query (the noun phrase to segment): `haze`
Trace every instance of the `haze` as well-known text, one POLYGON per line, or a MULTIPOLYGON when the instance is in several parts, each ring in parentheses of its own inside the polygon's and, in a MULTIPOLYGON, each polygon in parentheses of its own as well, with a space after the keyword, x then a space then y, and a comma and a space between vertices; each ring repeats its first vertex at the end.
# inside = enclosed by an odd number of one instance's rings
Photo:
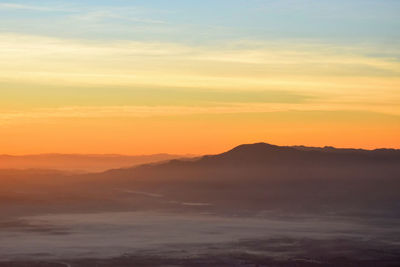
POLYGON ((372 148, 386 147, 399 148, 400 114, 399 14, 400 5, 397 1, 353 0, 317 1, 268 0, 174 1, 105 1, 75 1, 0 1, 1 26, 0 31, 0 153, 13 155, 50 153, 109 154, 135 155, 165 153, 176 154, 198 154, 219 153, 239 144, 266 141, 279 145, 297 145, 372 148))
POLYGON ((0 0, 0 267, 59 267, 196 266, 365 267, 400 267, 400 0, 179 0, 0 0))

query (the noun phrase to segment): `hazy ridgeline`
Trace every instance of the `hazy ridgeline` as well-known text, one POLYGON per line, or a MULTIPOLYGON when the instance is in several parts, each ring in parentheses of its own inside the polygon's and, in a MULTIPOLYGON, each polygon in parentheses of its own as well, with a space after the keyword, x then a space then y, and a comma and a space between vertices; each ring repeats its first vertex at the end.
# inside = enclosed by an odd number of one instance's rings
POLYGON ((70 209, 76 201, 78 209, 90 208, 95 205, 102 209, 120 209, 175 208, 174 201, 192 203, 205 203, 214 209, 227 212, 240 210, 257 212, 263 210, 284 210, 292 212, 353 213, 384 214, 399 215, 400 161, 400 150, 376 150, 372 151, 324 148, 282 147, 265 144, 241 145, 223 154, 191 159, 175 160, 129 168, 112 170, 101 173, 76 175, 56 171, 34 170, 1 170, 1 188, 2 208, 7 208, 24 203, 28 205, 35 205, 35 200, 46 209, 46 203, 51 201, 51 208, 58 204, 60 209, 70 209))
MULTIPOLYGON (((202 262, 205 255, 217 253, 216 259, 223 259, 234 247, 235 253, 246 254, 242 260, 252 262, 256 260, 247 251, 253 251, 266 263, 284 255, 286 260, 301 256, 328 260, 333 263, 339 257, 345 257, 345 262, 367 260, 365 266, 378 259, 393 262, 398 261, 400 234, 396 226, 400 221, 400 151, 387 149, 372 150, 296 147, 282 147, 261 143, 249 145, 242 145, 222 154, 190 159, 180 159, 90 174, 73 174, 69 172, 40 170, 0 170, 0 209, 2 216, 0 227, 0 253, 6 260, 27 259, 73 259, 114 258, 126 253, 144 262, 157 256, 162 258, 169 254, 176 260, 186 257, 180 251, 184 246, 191 256, 202 262), (26 241, 26 236, 41 241, 39 247, 26 241), (210 243, 220 247, 216 250, 210 249, 210 243), (99 239, 108 240, 102 244, 95 244, 99 239), (177 249, 170 254, 171 244, 177 249), (376 252, 365 254, 369 249, 376 252), (345 250, 341 254, 339 247, 345 250)), ((221 265, 237 264, 229 261, 221 265)))
POLYGON ((135 156, 112 154, 97 155, 95 154, 90 155, 80 154, 40 154, 38 155, 23 155, 19 156, 9 155, 0 155, 0 169, 50 169, 74 172, 99 172, 114 168, 119 168, 159 161, 169 160, 176 158, 185 157, 180 155, 160 154, 135 156))

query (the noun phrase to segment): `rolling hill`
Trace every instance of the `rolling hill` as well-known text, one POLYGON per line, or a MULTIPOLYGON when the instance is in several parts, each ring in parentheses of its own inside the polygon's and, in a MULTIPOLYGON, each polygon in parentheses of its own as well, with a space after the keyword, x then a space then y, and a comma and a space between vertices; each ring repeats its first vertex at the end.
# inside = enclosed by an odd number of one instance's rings
MULTIPOLYGON (((159 163, 147 164, 129 168, 108 170, 102 173, 75 175, 60 174, 30 175, 28 179, 23 179, 24 175, 19 175, 18 179, 8 175, 8 194, 12 191, 23 191, 21 198, 35 199, 33 191, 43 204, 49 199, 61 207, 76 202, 78 207, 116 209, 179 209, 183 208, 206 209, 217 212, 230 212, 241 211, 256 212, 269 211, 334 213, 353 214, 380 214, 394 216, 400 215, 400 151, 391 149, 366 150, 350 149, 291 147, 276 146, 264 143, 259 143, 239 146, 224 153, 191 159, 177 159, 159 163)), ((2 184, 7 179, 2 176, 2 184)))

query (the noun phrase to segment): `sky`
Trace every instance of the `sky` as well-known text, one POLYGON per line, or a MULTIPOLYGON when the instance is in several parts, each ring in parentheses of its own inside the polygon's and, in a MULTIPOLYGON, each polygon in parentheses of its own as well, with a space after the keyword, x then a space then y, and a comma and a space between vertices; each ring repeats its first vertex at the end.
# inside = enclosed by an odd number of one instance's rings
POLYGON ((204 154, 221 152, 243 143, 264 142, 280 145, 298 145, 370 148, 389 147, 400 149, 400 0, 148 0, 78 1, 74 0, 26 1, 0 1, 0 154, 79 153, 149 154, 162 152, 178 154, 204 154))

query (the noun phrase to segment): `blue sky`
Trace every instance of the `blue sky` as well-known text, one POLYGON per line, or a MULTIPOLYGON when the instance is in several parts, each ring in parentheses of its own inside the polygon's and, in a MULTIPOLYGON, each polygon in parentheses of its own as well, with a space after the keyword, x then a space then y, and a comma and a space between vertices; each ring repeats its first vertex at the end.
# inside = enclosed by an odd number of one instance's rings
POLYGON ((0 0, 0 145, 3 153, 15 154, 60 152, 69 153, 132 153, 137 154, 165 152, 198 154, 223 151, 237 144, 264 141, 279 144, 328 145, 354 147, 398 147, 400 126, 400 0, 139 0, 87 1, 67 0, 0 0))
POLYGON ((305 39, 318 41, 346 43, 357 42, 392 46, 399 43, 400 37, 400 1, 394 0, 236 0, 213 0, 193 1, 187 0, 103 1, 0 1, 1 31, 45 35, 70 38, 169 41, 201 44, 237 40, 305 39))

